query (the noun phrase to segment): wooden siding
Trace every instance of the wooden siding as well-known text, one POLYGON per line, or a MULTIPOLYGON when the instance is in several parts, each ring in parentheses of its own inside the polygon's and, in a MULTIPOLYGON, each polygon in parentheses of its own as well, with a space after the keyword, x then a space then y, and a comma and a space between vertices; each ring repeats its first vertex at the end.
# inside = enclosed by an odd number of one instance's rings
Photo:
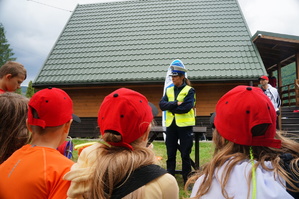
MULTIPOLYGON (((104 97, 113 91, 121 87, 122 86, 100 86, 102 87, 68 88, 62 88, 69 94, 72 99, 74 103, 74 113, 81 117, 97 117, 98 110, 101 103, 104 97)), ((225 83, 219 84, 215 83, 205 84, 196 83, 192 85, 196 91, 196 116, 210 116, 211 113, 214 112, 215 106, 220 97, 233 87, 239 85, 238 83, 225 83)), ((162 96, 163 90, 163 85, 157 84, 153 85, 127 85, 123 87, 132 89, 141 93, 147 97, 147 99, 157 107, 159 112, 157 116, 161 116, 162 112, 159 108, 159 102, 162 96)))
POLYGON ((194 84, 193 86, 196 90, 197 97, 196 104, 196 115, 199 116, 208 116, 215 111, 215 106, 218 100, 228 91, 234 87, 239 84, 198 84, 200 85, 194 84))
MULTIPOLYGON (((102 86, 104 87, 90 88, 89 87, 83 88, 62 88, 69 94, 73 101, 74 107, 74 113, 80 117, 97 117, 99 107, 105 96, 122 86, 102 86)), ((131 86, 123 86, 124 87, 132 89, 146 96, 148 100, 158 107, 158 104, 161 98, 163 92, 163 88, 159 85, 135 85, 131 86)), ((159 115, 161 112, 159 109, 159 115)))
MULTIPOLYGON (((71 137, 79 137, 94 138, 99 136, 99 130, 97 126, 97 116, 99 107, 101 103, 105 96, 122 86, 99 86, 97 87, 63 88, 70 96, 73 100, 74 106, 74 113, 80 117, 81 117, 82 123, 78 124, 74 122, 71 127, 70 134, 71 137)), ((210 137, 212 132, 210 125, 209 118, 211 114, 215 111, 215 106, 220 97, 224 94, 229 90, 238 85, 243 84, 244 86, 244 82, 242 83, 196 83, 192 84, 196 91, 197 98, 196 109, 196 126, 207 126, 207 136, 210 137)), ((139 92, 146 96, 150 102, 157 106, 159 112, 155 119, 158 125, 161 125, 161 115, 162 111, 159 109, 159 102, 162 96, 163 90, 163 85, 157 84, 152 85, 124 85, 123 87, 129 88, 139 92)))
MULTIPOLYGON (((97 117, 81 117, 81 122, 80 124, 75 122, 72 123, 71 128, 69 134, 72 138, 78 138, 76 137, 85 138, 98 138, 100 133, 99 134, 99 129, 97 123, 97 117)), ((196 117, 196 126, 202 126, 207 127, 206 137, 209 139, 213 138, 212 137, 212 130, 209 116, 203 116, 199 117, 196 117)), ((155 124, 153 125, 160 126, 162 125, 162 118, 160 117, 155 117, 154 120, 155 120, 155 124)), ((160 133, 157 139, 163 139, 163 137, 160 133)))

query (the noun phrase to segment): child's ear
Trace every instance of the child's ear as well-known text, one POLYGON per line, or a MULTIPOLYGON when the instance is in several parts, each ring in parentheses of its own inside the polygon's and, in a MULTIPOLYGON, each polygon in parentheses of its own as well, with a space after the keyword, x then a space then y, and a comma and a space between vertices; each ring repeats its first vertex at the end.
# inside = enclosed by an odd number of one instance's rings
POLYGON ((151 123, 148 127, 148 128, 145 133, 141 136, 143 141, 149 140, 148 139, 148 138, 151 128, 151 123))
POLYGON ((26 123, 27 129, 30 131, 28 132, 32 132, 32 128, 30 124, 28 123, 28 119, 26 119, 26 123))
POLYGON ((5 77, 6 79, 10 80, 12 78, 12 74, 6 74, 5 77))
POLYGON ((72 118, 69 122, 65 123, 64 128, 64 133, 69 133, 69 131, 73 120, 72 118))

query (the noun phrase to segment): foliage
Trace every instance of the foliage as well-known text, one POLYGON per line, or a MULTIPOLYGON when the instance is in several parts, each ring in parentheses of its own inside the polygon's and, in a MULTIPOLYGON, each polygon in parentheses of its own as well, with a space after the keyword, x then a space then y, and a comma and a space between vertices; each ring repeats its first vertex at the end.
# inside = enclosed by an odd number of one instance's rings
MULTIPOLYGON (((295 79, 296 79, 296 69, 295 62, 292 63, 281 68, 282 82, 283 87, 284 85, 293 84, 295 79)), ((277 79, 277 71, 274 71, 273 74, 277 79)))
POLYGON ((7 40, 5 36, 5 31, 3 26, 0 22, 0 66, 1 66, 8 61, 14 61, 17 59, 12 57, 15 54, 12 52, 12 48, 11 50, 10 45, 7 40))
POLYGON ((15 93, 20 94, 22 95, 22 91, 21 88, 17 88, 19 89, 15 90, 15 93))
MULTIPOLYGON (((294 61, 293 63, 292 63, 281 68, 282 82, 282 86, 281 92, 283 91, 287 91, 289 89, 295 89, 294 80, 295 82, 296 76, 296 65, 294 61)), ((282 102, 284 104, 292 103, 296 102, 296 100, 295 98, 291 99, 288 99, 288 95, 290 97, 294 97, 295 93, 296 92, 293 92, 289 93, 285 93, 280 97, 285 98, 282 102)), ((277 77, 277 72, 276 70, 273 74, 273 75, 277 77)))
POLYGON ((32 86, 32 81, 30 81, 28 85, 27 91, 26 92, 26 96, 27 98, 31 98, 35 92, 35 90, 32 86))
POLYGON ((295 79, 296 79, 296 69, 295 62, 292 63, 282 68, 282 77, 283 77, 282 81, 282 85, 284 85, 293 84, 295 79))

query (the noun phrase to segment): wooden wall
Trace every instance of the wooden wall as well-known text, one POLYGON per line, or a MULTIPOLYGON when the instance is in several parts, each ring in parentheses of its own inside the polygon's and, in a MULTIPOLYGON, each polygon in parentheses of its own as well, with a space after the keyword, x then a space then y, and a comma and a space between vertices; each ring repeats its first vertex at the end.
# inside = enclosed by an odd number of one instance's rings
MULTIPOLYGON (((159 102, 162 97, 163 89, 163 84, 141 85, 106 86, 88 87, 60 87, 67 92, 73 100, 74 106, 74 113, 80 117, 82 121, 80 124, 73 122, 70 132, 70 137, 76 137, 95 138, 99 136, 99 130, 97 124, 97 116, 100 104, 106 95, 121 87, 129 88, 141 93, 146 96, 148 100, 158 108, 159 112, 155 118, 156 122, 161 123, 161 116, 162 112, 159 108, 159 102)), ((211 137, 212 130, 210 124, 210 114, 215 111, 215 106, 220 97, 235 86, 240 85, 244 85, 244 81, 243 83, 194 83, 191 85, 195 88, 197 97, 196 104, 196 114, 197 126, 207 126, 207 136, 211 137)))
MULTIPOLYGON (((66 88, 63 88, 70 96, 73 100, 74 106, 74 113, 81 117, 97 117, 98 110, 101 103, 105 96, 122 86, 103 86, 99 87, 66 88)), ((238 83, 204 83, 206 84, 198 83, 194 83, 192 86, 195 88, 197 97, 196 100, 196 116, 210 116, 210 113, 214 112, 215 106, 220 97, 232 88, 238 85, 238 83)), ((159 102, 162 96, 163 90, 163 85, 157 84, 152 85, 128 85, 123 87, 132 89, 141 93, 146 96, 149 101, 155 105, 156 105, 159 111, 158 116, 161 116, 161 111, 159 108, 159 102)))

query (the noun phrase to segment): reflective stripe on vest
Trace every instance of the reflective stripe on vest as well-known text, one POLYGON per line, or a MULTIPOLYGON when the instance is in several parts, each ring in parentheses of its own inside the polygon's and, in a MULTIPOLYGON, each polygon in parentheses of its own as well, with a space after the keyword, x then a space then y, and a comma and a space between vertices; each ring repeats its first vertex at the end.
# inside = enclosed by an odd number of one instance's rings
MULTIPOLYGON (((193 126, 195 125, 195 119, 194 110, 192 107, 191 110, 187 113, 178 114, 174 114, 167 110, 166 113, 165 127, 169 127, 173 121, 173 120, 175 117, 176 125, 180 127, 193 126)), ((177 97, 177 101, 179 102, 183 102, 189 91, 192 87, 186 85, 180 92, 177 97)), ((166 92, 167 98, 168 96, 168 101, 175 101, 174 97, 174 86, 167 88, 166 92)), ((195 102, 194 100, 194 104, 195 106, 195 102)))

